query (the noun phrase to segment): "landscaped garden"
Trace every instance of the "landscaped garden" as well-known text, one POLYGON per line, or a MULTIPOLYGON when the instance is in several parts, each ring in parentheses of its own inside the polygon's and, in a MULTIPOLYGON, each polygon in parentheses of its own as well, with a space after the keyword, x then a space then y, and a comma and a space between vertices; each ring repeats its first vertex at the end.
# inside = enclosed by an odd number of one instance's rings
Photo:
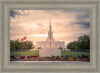
MULTIPOLYGON (((82 35, 84 36, 80 36, 77 41, 75 41, 71 42, 66 45, 66 49, 67 48, 71 51, 61 51, 61 57, 57 56, 45 57, 39 57, 39 51, 30 51, 28 50, 36 48, 35 47, 35 45, 33 45, 32 41, 28 41, 20 42, 17 40, 13 41, 15 40, 11 40, 10 43, 10 53, 11 51, 10 56, 10 61, 85 61, 89 62, 90 60, 90 52, 89 54, 90 50, 90 37, 87 35, 82 35)), ((41 49, 42 49, 42 47, 38 47, 38 50, 41 49)), ((63 48, 61 47, 57 48, 62 50, 63 48)))
POLYGON ((22 56, 29 55, 34 55, 39 56, 39 51, 26 51, 22 52, 13 52, 9 55, 19 56, 18 55, 22 56))
POLYGON ((89 62, 90 60, 89 53, 88 53, 84 52, 86 53, 82 52, 78 52, 66 51, 62 51, 61 53, 61 57, 57 56, 47 57, 39 57, 39 51, 28 51, 24 52, 15 52, 11 53, 10 60, 13 61, 84 61, 89 62))

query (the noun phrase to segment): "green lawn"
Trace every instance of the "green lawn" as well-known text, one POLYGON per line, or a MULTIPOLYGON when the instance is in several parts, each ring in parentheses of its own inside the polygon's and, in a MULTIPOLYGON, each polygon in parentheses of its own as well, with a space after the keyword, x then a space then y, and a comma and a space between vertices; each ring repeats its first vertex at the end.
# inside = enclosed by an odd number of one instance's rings
MULTIPOLYGON (((81 56, 83 54, 89 56, 90 54, 91 53, 82 52, 78 52, 66 51, 62 51, 61 53, 61 57, 62 56, 66 55, 75 57, 76 56, 81 56)), ((39 51, 28 51, 24 52, 14 52, 10 54, 13 55, 22 55, 20 56, 29 55, 35 55, 39 56, 39 51)))
POLYGON ((82 52, 78 52, 66 51, 62 51, 61 54, 62 56, 66 55, 75 57, 76 56, 82 56, 83 54, 87 56, 90 56, 90 53, 82 52))
POLYGON ((24 52, 14 52, 9 55, 19 55, 23 56, 28 55, 35 55, 39 56, 39 51, 28 51, 24 52))

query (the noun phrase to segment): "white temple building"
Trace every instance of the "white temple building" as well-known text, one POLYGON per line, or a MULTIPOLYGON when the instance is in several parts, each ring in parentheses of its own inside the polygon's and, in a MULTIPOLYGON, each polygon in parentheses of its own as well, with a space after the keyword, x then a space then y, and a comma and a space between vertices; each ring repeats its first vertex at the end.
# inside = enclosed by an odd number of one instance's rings
POLYGON ((39 57, 46 57, 57 56, 61 56, 61 49, 58 48, 62 47, 64 50, 65 46, 65 42, 63 41, 55 41, 55 39, 53 37, 53 33, 51 27, 51 19, 50 22, 48 34, 48 39, 47 37, 46 41, 42 41, 36 42, 36 47, 38 47, 36 48, 41 47, 41 49, 39 49, 39 57))

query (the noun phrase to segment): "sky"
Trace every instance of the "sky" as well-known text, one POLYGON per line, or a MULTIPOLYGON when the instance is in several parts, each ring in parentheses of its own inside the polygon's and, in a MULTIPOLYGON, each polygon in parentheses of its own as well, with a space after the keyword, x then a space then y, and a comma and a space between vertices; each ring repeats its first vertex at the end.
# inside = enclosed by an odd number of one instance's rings
POLYGON ((19 39, 19 40, 25 36, 27 37, 27 40, 32 41, 36 46, 36 41, 45 41, 48 36, 49 25, 50 23, 50 17, 51 19, 51 23, 53 34, 54 39, 57 41, 65 41, 65 45, 66 45, 71 42, 78 40, 78 36, 79 37, 85 34, 88 35, 90 35, 90 14, 89 10, 10 10, 10 40, 15 40, 19 39))

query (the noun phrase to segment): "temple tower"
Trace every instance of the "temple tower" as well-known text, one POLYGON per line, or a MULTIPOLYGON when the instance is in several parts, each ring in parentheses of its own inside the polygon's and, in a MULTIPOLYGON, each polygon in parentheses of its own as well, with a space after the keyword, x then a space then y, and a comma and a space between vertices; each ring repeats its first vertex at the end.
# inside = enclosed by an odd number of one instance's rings
POLYGON ((51 23, 51 18, 50 20, 48 34, 48 36, 46 40, 47 41, 42 41, 36 42, 37 48, 39 47, 43 48, 39 50, 39 56, 42 57, 46 57, 57 56, 61 56, 61 50, 57 48, 61 47, 64 48, 65 46, 65 45, 64 41, 55 41, 53 37, 53 33, 51 23))
POLYGON ((49 28, 47 41, 54 41, 52 29, 51 24, 51 20, 50 18, 50 23, 49 28))

